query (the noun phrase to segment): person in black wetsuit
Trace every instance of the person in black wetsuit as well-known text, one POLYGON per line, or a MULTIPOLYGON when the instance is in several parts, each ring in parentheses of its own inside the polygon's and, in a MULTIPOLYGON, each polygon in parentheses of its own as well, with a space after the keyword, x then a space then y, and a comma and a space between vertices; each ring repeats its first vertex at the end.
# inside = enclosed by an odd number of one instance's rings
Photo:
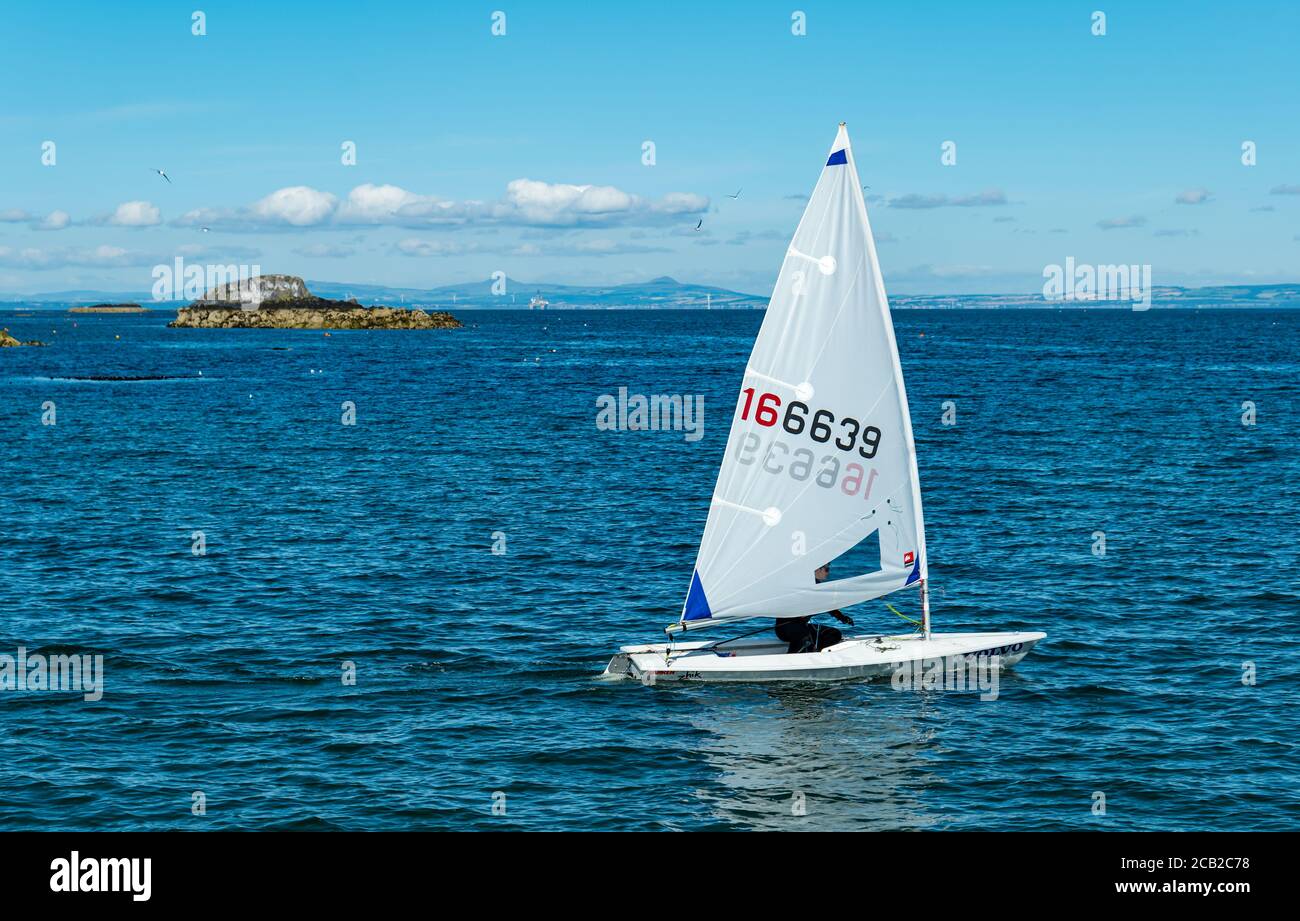
MULTIPOLYGON (((843 637, 840 629, 809 623, 813 614, 805 617, 776 619, 775 630, 777 637, 788 644, 787 653, 798 653, 819 651, 842 641, 843 637)), ((855 621, 838 610, 832 610, 827 612, 842 624, 853 626, 855 621)), ((828 563, 816 570, 815 576, 817 583, 822 582, 829 578, 830 568, 828 563)))

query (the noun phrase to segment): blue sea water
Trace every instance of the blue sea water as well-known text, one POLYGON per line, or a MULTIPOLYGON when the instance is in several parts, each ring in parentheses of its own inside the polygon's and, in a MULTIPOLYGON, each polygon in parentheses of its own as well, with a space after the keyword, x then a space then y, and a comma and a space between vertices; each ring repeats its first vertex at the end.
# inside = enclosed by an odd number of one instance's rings
MULTIPOLYGON (((1049 638, 1004 679, 994 702, 970 692, 899 692, 886 683, 656 688, 594 680, 618 644, 655 641, 681 608, 745 360, 762 315, 748 312, 467 312, 463 331, 333 332, 165 329, 169 314, 88 317, 22 307, 0 311, 0 326, 50 347, 0 350, 0 652, 102 653, 104 695, 0 690, 0 829, 1294 829, 1300 825, 1300 427, 1300 311, 897 311, 895 318, 918 444, 938 630, 1045 629, 1049 638), (598 431, 596 398, 618 391, 704 395, 706 433, 598 431), (1242 425, 1243 401, 1257 405, 1257 425, 1242 425), (86 381, 93 376, 166 377, 162 380, 86 381), (207 815, 191 814, 196 790, 204 793, 207 815), (204 532, 206 555, 192 553, 193 532, 204 532), (342 682, 343 662, 355 663, 356 685, 342 682), (356 425, 341 424, 345 402, 355 404, 356 425), (950 399, 958 424, 940 421, 950 399)), ((906 628, 877 601, 850 611, 870 631, 906 628)))

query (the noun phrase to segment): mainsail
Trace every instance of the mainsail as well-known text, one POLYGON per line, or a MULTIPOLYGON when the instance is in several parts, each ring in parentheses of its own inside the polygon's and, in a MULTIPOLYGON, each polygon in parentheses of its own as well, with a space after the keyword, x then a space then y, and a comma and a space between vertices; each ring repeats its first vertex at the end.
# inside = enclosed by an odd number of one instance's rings
POLYGON ((927 563, 914 441, 892 322, 847 129, 842 125, 790 245, 746 370, 679 630, 750 617, 794 617, 813 614, 879 597, 926 579, 927 563), (845 563, 833 566, 831 580, 817 584, 814 572, 877 533, 881 559, 875 571, 847 572, 845 563))

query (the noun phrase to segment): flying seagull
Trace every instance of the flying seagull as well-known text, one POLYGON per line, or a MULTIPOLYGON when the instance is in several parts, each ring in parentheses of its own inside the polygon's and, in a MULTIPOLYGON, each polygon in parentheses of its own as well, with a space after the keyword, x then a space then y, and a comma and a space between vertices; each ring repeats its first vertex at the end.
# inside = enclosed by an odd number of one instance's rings
POLYGON ((155 168, 151 171, 153 171, 170 183, 173 181, 167 176, 164 170, 155 168))
POLYGON ((740 195, 743 190, 743 186, 734 194, 728 194, 727 198, 728 197, 732 199, 738 199, 740 195))
POLYGON ((696 226, 695 231, 699 231, 701 229, 703 221, 700 219, 696 226))

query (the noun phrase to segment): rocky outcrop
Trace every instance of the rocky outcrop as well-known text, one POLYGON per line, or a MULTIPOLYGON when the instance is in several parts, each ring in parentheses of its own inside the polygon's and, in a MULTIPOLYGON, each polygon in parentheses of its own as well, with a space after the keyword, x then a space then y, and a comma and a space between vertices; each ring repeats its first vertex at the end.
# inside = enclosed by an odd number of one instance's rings
POLYGON ((202 297, 191 306, 236 306, 250 304, 268 305, 278 303, 314 300, 302 278, 288 275, 260 275, 249 279, 235 280, 208 290, 202 297))
POLYGON ((136 303, 122 303, 112 304, 105 303, 86 306, 71 307, 68 313, 83 314, 105 313, 109 314, 118 313, 137 313, 148 312, 148 309, 136 303))
POLYGON ((298 305, 281 305, 248 310, 241 307, 209 307, 191 306, 178 309, 177 319, 167 325, 174 328, 238 328, 339 330, 348 329, 431 329, 458 328, 462 325, 451 313, 439 312, 430 313, 417 309, 374 307, 368 308, 346 302, 314 299, 309 303, 298 305))
POLYGON ((459 328, 462 324, 450 313, 425 311, 413 308, 365 307, 353 300, 339 301, 312 296, 302 279, 294 276, 271 275, 223 285, 206 292, 202 298, 190 305, 179 309, 175 320, 168 325, 174 328, 344 329, 436 329, 459 328))
POLYGON ((0 329, 0 348, 9 347, 32 346, 43 346, 44 343, 34 340, 24 342, 17 339, 10 335, 7 329, 0 329))

